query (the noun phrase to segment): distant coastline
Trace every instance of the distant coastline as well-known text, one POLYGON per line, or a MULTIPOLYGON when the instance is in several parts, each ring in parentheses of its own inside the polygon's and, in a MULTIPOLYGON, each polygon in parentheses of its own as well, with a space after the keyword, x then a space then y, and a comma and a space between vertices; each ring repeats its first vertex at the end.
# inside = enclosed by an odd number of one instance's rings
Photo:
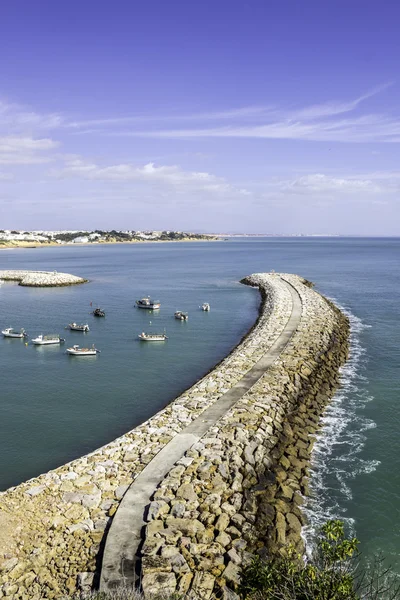
POLYGON ((39 248, 65 246, 82 246, 112 244, 124 244, 172 242, 226 241, 237 238, 303 238, 307 239, 326 238, 379 238, 383 237, 394 238, 399 236, 389 236, 350 234, 346 235, 338 234, 312 234, 294 233, 290 234, 258 233, 193 233, 173 231, 119 232, 113 231, 64 231, 56 232, 34 231, 30 232, 24 231, 17 232, 0 230, 0 249, 33 248, 39 248))
POLYGON ((115 230, 102 232, 64 232, 0 232, 0 249, 33 248, 84 246, 94 245, 115 244, 124 244, 174 242, 221 241, 222 237, 214 234, 199 234, 183 232, 166 231, 162 232, 117 232, 115 230))

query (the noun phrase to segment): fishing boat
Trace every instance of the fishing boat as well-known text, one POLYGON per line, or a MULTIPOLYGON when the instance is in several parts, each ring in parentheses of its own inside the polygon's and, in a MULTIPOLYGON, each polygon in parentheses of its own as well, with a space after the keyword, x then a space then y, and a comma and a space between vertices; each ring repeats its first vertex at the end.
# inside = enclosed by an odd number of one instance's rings
POLYGON ((136 301, 136 306, 139 308, 147 309, 152 310, 156 310, 160 308, 161 304, 159 301, 154 301, 149 297, 145 297, 141 299, 136 301))
POLYGON ((90 331, 89 326, 88 324, 78 324, 74 322, 68 324, 67 329, 68 327, 71 331, 75 331, 86 332, 90 331))
POLYGON ((176 311, 174 314, 175 318, 179 320, 184 321, 188 320, 188 313, 181 311, 176 311))
POLYGON ((165 333, 148 333, 142 332, 142 333, 138 335, 138 338, 143 341, 164 341, 168 339, 168 338, 165 333))
POLYGON ((210 304, 208 303, 203 303, 201 307, 202 310, 207 312, 210 311, 210 304))
POLYGON ((59 344, 65 342, 65 339, 61 338, 58 334, 54 334, 44 335, 40 334, 35 338, 30 341, 35 345, 44 345, 59 344))
POLYGON ((66 351, 67 354, 77 356, 93 356, 100 352, 93 344, 91 348, 80 348, 79 345, 74 345, 70 348, 67 348, 66 351))
POLYGON ((18 331, 13 328, 10 327, 3 330, 2 329, 2 333, 4 337, 13 338, 23 338, 27 337, 27 334, 23 328, 18 331))
POLYGON ((97 317, 105 317, 105 312, 100 308, 95 308, 92 312, 93 315, 97 317))

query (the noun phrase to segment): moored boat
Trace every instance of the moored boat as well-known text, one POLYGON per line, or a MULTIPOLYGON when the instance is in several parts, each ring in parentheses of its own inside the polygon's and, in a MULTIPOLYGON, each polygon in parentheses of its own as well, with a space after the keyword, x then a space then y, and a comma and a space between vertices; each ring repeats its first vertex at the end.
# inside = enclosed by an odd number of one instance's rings
POLYGON ((13 328, 10 327, 3 330, 2 329, 2 333, 4 337, 15 338, 23 338, 27 337, 27 334, 23 328, 22 328, 18 331, 13 328))
POLYGON ((186 321, 188 318, 188 313, 181 311, 176 311, 174 314, 175 318, 179 320, 186 321))
POLYGON ((74 322, 70 323, 67 327, 68 328, 72 331, 77 331, 86 332, 90 331, 89 326, 88 324, 78 324, 74 322))
POLYGON ((35 345, 46 345, 59 344, 65 342, 65 339, 60 337, 58 334, 52 334, 46 335, 40 334, 35 338, 30 341, 35 345))
POLYGON ((78 356, 93 356, 100 352, 93 344, 91 348, 81 348, 76 344, 71 347, 66 349, 66 353, 71 355, 78 356))
POLYGON ((203 303, 201 307, 202 310, 207 312, 210 311, 210 304, 208 303, 203 303))
POLYGON ((138 335, 138 338, 143 341, 164 341, 168 339, 168 338, 165 333, 148 333, 142 332, 142 333, 138 335))
POLYGON ((147 309, 151 310, 155 310, 160 308, 161 304, 159 301, 154 301, 149 297, 145 297, 141 299, 136 301, 136 306, 139 308, 147 309))
POLYGON ((105 317, 105 312, 100 308, 95 308, 92 312, 93 316, 100 317, 105 317))

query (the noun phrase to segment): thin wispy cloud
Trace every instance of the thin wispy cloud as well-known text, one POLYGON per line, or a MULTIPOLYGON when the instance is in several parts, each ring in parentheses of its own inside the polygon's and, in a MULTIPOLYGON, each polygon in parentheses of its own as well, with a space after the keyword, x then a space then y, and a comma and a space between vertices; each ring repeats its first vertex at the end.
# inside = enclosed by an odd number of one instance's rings
POLYGON ((366 193, 371 194, 382 193, 383 189, 377 182, 367 178, 334 177, 319 173, 315 173, 304 176, 288 181, 281 183, 280 188, 282 192, 286 193, 288 192, 298 194, 324 194, 328 193, 349 194, 353 194, 366 193))
MULTIPOLYGON (((138 125, 145 123, 198 121, 196 122, 209 121, 229 121, 238 124, 264 119, 275 121, 277 125, 281 120, 285 122, 300 121, 308 121, 325 117, 332 117, 355 110, 363 102, 384 91, 391 86, 393 82, 388 82, 369 91, 352 100, 344 102, 328 102, 301 108, 286 109, 275 105, 257 105, 235 108, 229 108, 225 110, 186 113, 182 112, 175 112, 171 114, 144 114, 94 119, 85 119, 72 121, 64 120, 62 126, 73 129, 83 130, 79 133, 98 133, 98 127, 104 128, 105 133, 110 126, 138 125)), ((138 135, 160 135, 171 136, 179 132, 167 130, 162 131, 138 132, 128 132, 120 131, 121 135, 127 134, 138 135)), ((215 135, 215 130, 224 133, 233 130, 229 128, 200 130, 203 135, 215 135)), ((193 130, 183 130, 184 135, 191 137, 194 135, 193 130)), ((241 136, 246 129, 239 129, 241 136)), ((259 125, 253 129, 258 131, 259 125)))
POLYGON ((162 165, 158 166, 153 163, 148 163, 142 166, 137 166, 130 164, 122 164, 103 166, 77 158, 66 162, 64 168, 53 172, 53 175, 59 178, 72 178, 123 183, 136 182, 173 188, 177 193, 198 192, 209 193, 221 196, 246 196, 251 194, 248 190, 236 187, 227 182, 224 178, 205 172, 187 171, 176 165, 162 165))
POLYGON ((271 109, 263 114, 254 113, 253 117, 257 116, 258 122, 246 123, 237 116, 231 119, 232 123, 205 128, 201 127, 166 129, 158 129, 135 131, 114 131, 112 135, 118 135, 182 139, 209 138, 243 138, 276 139, 339 142, 343 143, 350 142, 358 143, 363 142, 387 142, 398 143, 400 138, 400 116, 394 116, 380 113, 350 114, 360 108, 362 103, 387 89, 392 84, 388 83, 378 87, 362 95, 351 101, 343 102, 332 102, 295 109, 271 109), (341 115, 349 114, 346 118, 341 115))
POLYGON ((30 108, 20 104, 0 99, 0 131, 21 131, 43 129, 53 129, 61 127, 64 122, 64 117, 58 113, 40 113, 30 108))
POLYGON ((384 91, 393 85, 393 82, 388 82, 375 88, 360 96, 354 100, 346 102, 330 102, 322 104, 310 106, 293 112, 288 116, 291 118, 305 119, 307 120, 316 118, 333 116, 353 111, 355 109, 363 102, 384 91))
POLYGON ((289 203, 296 199, 301 202, 308 200, 328 200, 333 201, 345 198, 349 202, 362 202, 370 204, 380 198, 383 203, 382 196, 395 198, 400 192, 400 173, 395 172, 365 173, 350 175, 345 173, 329 174, 318 172, 285 179, 272 178, 264 182, 254 200, 257 204, 257 198, 262 198, 274 201, 289 203))
POLYGON ((275 109, 271 106, 248 106, 224 110, 188 112, 184 110, 176 110, 169 114, 159 114, 155 113, 111 116, 106 116, 98 118, 74 118, 69 114, 63 114, 59 112, 42 113, 19 103, 0 99, 0 131, 17 131, 54 129, 69 130, 79 133, 97 133, 102 130, 107 131, 111 128, 129 125, 141 125, 147 123, 155 123, 196 121, 214 121, 238 119, 247 120, 257 119, 270 113, 275 109))
POLYGON ((42 114, 16 103, 0 101, 0 130, 9 133, 51 129, 82 135, 97 135, 131 137, 147 137, 177 139, 216 138, 242 138, 275 139, 338 142, 387 142, 398 143, 400 139, 400 116, 371 112, 363 113, 364 105, 370 99, 388 89, 393 84, 389 82, 374 88, 352 100, 342 101, 329 101, 308 106, 287 108, 270 104, 249 106, 211 111, 175 111, 169 114, 146 114, 107 116, 103 118, 92 118, 72 119, 69 115, 56 112, 42 114), (185 126, 190 121, 191 127, 185 126))
POLYGON ((30 137, 10 136, 0 137, 0 164, 18 165, 31 164, 37 164, 49 162, 53 158, 47 153, 58 147, 58 142, 48 138, 35 139, 30 137))
POLYGON ((161 130, 146 132, 137 132, 132 134, 147 137, 174 138, 244 138, 299 140, 348 143, 373 142, 390 142, 395 143, 399 141, 400 131, 400 118, 391 118, 384 115, 371 114, 363 116, 337 120, 283 120, 263 125, 247 126, 236 126, 202 129, 161 130))
POLYGON ((128 116, 114 117, 108 117, 96 119, 87 119, 72 121, 65 121, 63 126, 73 129, 88 128, 93 128, 84 131, 87 133, 97 132, 96 127, 100 127, 104 128, 110 126, 115 125, 140 124, 146 122, 167 122, 176 121, 180 122, 189 121, 213 121, 237 119, 243 119, 245 120, 259 118, 275 111, 275 107, 271 106, 249 106, 247 107, 235 108, 222 111, 199 112, 187 113, 183 112, 168 114, 144 114, 128 116))

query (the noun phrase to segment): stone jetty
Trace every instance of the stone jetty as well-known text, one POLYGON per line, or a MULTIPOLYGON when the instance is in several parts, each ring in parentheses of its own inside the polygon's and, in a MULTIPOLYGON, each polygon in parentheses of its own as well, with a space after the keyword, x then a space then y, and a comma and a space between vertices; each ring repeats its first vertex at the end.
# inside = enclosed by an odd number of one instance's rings
POLYGON ((89 280, 66 273, 60 273, 56 271, 42 271, 20 270, 0 270, 0 280, 7 281, 18 281, 20 286, 39 287, 56 287, 67 286, 85 283, 89 280))
POLYGON ((307 493, 308 468, 314 433, 318 427, 320 416, 338 384, 339 367, 347 358, 349 323, 338 309, 310 287, 309 283, 296 275, 274 274, 254 274, 242 282, 260 289, 262 300, 258 321, 236 349, 211 372, 148 421, 98 450, 0 494, 0 595, 23 600, 61 597, 78 590, 83 593, 100 583, 103 590, 125 584, 126 577, 133 577, 134 566, 138 569, 146 599, 163 592, 194 593, 207 600, 214 593, 225 593, 234 598, 234 590, 240 578, 240 567, 254 555, 282 554, 291 542, 300 553, 304 548, 300 534, 303 521, 301 506, 307 493), (148 498, 135 495, 135 484, 163 451, 172 461, 166 472, 160 471, 148 498), (119 523, 130 513, 132 500, 142 507, 141 518, 145 524, 142 544, 136 534, 137 521, 129 523, 130 542, 119 538, 119 523))

